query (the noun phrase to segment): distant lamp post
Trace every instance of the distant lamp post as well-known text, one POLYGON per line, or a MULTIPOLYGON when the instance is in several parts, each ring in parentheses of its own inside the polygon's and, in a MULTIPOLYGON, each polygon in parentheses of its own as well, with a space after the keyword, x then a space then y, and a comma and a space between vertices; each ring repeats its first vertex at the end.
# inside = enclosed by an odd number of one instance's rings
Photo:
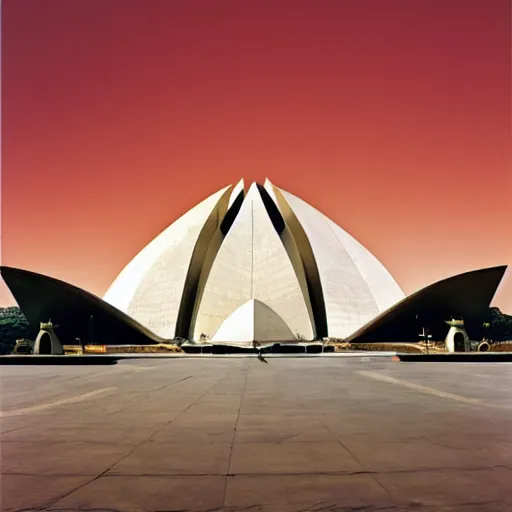
POLYGON ((91 313, 89 320, 88 331, 89 344, 92 345, 93 343, 93 316, 91 313))
POLYGON ((422 331, 419 335, 420 338, 424 338, 423 339, 425 342, 427 353, 428 355, 429 353, 429 340, 432 339, 432 335, 429 333, 429 329, 424 327, 423 326, 422 331))

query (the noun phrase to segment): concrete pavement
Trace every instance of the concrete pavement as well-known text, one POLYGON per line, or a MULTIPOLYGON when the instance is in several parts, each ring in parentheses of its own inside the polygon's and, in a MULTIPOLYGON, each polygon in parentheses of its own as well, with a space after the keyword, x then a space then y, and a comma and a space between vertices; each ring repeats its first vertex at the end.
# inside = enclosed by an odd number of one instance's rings
POLYGON ((164 358, 124 360, 114 366, 5 366, 1 368, 1 510, 103 510, 136 511, 219 510, 284 511, 354 510, 505 511, 512 507, 512 365, 476 363, 400 363, 384 359, 320 357, 288 358, 270 356, 266 365, 254 358, 164 358))

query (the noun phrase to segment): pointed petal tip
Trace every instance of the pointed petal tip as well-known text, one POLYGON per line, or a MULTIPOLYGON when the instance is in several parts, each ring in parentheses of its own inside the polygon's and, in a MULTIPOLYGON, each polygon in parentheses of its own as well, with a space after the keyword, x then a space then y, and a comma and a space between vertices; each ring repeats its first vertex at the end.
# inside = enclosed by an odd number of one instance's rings
POLYGON ((257 186, 259 185, 255 182, 252 182, 248 190, 248 193, 255 192, 253 191, 257 191, 257 186))

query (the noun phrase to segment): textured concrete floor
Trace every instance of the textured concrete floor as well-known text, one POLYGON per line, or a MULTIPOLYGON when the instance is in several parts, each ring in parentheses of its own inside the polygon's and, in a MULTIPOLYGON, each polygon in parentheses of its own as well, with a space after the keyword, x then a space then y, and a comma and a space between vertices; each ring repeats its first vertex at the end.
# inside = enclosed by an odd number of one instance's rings
POLYGON ((1 510, 43 510, 174 511, 183 510, 318 511, 322 510, 512 511, 512 364, 402 363, 382 359, 338 358, 269 358, 266 365, 255 358, 240 358, 126 360, 115 366, 52 366, 1 367, 1 510))

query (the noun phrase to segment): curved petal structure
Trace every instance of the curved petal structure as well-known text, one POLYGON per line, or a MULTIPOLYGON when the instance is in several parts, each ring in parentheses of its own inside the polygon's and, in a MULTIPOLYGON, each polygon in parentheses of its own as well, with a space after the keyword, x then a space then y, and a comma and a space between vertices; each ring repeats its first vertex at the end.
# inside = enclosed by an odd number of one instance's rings
POLYGON ((322 291, 320 297, 316 297, 318 304, 323 300, 327 330, 326 336, 337 338, 345 338, 385 309, 405 296, 389 273, 368 250, 328 218, 303 200, 286 191, 273 186, 267 179, 266 189, 271 189, 290 228, 301 246, 311 288, 322 291))
POLYGON ((444 339, 448 330, 446 322, 453 318, 464 320, 467 331, 476 338, 481 335, 482 320, 506 270, 507 266, 499 266, 464 273, 440 281, 426 287, 407 297, 378 316, 350 336, 347 341, 354 342, 417 342, 423 327, 429 330, 435 340, 439 341, 444 339))
MULTIPOLYGON (((257 299, 272 309, 289 327, 291 331, 305 339, 313 339, 315 335, 308 306, 309 298, 305 296, 287 252, 270 217, 257 185, 252 184, 238 214, 219 250, 205 285, 193 330, 193 339, 200 339, 202 334, 213 338, 225 319, 250 299, 257 299)), ((224 341, 238 341, 232 338, 224 341)))
POLYGON ((295 338, 294 334, 289 327, 279 315, 264 303, 256 299, 250 299, 227 317, 218 330, 212 340, 212 342, 224 342, 235 339, 239 343, 249 344, 251 346, 254 341, 262 341, 266 342, 271 341, 287 341, 295 338))
POLYGON ((38 331, 41 322, 52 321, 54 330, 63 344, 76 344, 76 338, 80 338, 83 342, 92 342, 100 344, 151 344, 165 341, 138 322, 91 293, 65 282, 41 274, 4 266, 0 268, 1 274, 34 331, 38 331))
POLYGON ((39 274, 3 267, 2 274, 29 320, 35 325, 50 319, 61 326, 59 336, 88 338, 90 318, 94 317, 95 333, 105 343, 152 343, 177 338, 210 339, 219 344, 308 340, 328 337, 364 341, 417 341, 418 319, 427 324, 433 317, 439 333, 444 330, 450 315, 459 315, 470 323, 487 307, 506 267, 498 267, 465 274, 437 283, 406 298, 389 272, 367 249, 330 219, 298 197, 273 185, 267 179, 263 187, 253 182, 246 195, 243 179, 238 184, 219 190, 186 213, 160 234, 132 259, 108 289, 103 300, 73 286, 39 274))
POLYGON ((379 260, 367 249, 354 238, 328 218, 328 224, 345 249, 355 266, 366 283, 377 305, 379 312, 382 312, 405 297, 405 295, 389 272, 379 260))
POLYGON ((207 251, 211 239, 222 221, 227 209, 232 186, 229 186, 208 197, 173 223, 142 250, 123 270, 104 295, 104 300, 131 316, 162 337, 171 338, 178 336, 187 337, 189 320, 194 303, 194 294, 193 289, 197 284, 203 263, 203 253, 207 251))
POLYGON ((242 179, 234 186, 230 195, 228 207, 230 208, 237 199, 241 196, 243 197, 245 184, 243 179, 242 179))

